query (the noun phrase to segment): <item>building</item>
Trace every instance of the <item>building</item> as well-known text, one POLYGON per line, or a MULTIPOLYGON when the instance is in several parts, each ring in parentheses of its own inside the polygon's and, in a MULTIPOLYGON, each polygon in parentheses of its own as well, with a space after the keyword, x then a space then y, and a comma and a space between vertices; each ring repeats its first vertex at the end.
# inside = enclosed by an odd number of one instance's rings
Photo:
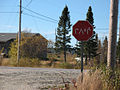
POLYGON ((12 42, 16 39, 16 35, 18 34, 15 33, 0 33, 0 49, 1 53, 3 53, 8 54, 9 48, 9 47, 11 43, 12 42), (2 50, 4 51, 1 51, 2 50))
MULTIPOLYGON (((3 54, 3 53, 7 55, 8 53, 11 42, 13 42, 15 39, 16 41, 17 33, 0 33, 0 50, 2 54, 3 54)), ((47 41, 46 37, 45 39, 41 34, 37 33, 32 33, 28 34, 29 33, 25 34, 27 38, 27 35, 29 37, 30 35, 30 37, 34 36, 32 37, 37 36, 42 36, 42 38, 46 41, 46 43, 48 42, 47 41)), ((46 45, 45 48, 46 46, 45 50, 46 48, 46 56, 47 54, 47 44, 46 45)))

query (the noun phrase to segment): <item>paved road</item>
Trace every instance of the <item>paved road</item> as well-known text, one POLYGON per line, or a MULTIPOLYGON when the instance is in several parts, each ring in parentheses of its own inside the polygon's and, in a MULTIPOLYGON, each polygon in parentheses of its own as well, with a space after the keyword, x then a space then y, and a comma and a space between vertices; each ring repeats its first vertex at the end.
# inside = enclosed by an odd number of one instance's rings
POLYGON ((45 90, 45 86, 46 87, 54 86, 63 85, 63 81, 61 77, 62 77, 66 80, 64 81, 69 81, 70 81, 70 83, 73 78, 77 78, 80 73, 80 70, 70 69, 55 69, 51 68, 53 69, 47 68, 36 68, 20 67, 2 67, 4 66, 0 67, 0 90, 45 90))

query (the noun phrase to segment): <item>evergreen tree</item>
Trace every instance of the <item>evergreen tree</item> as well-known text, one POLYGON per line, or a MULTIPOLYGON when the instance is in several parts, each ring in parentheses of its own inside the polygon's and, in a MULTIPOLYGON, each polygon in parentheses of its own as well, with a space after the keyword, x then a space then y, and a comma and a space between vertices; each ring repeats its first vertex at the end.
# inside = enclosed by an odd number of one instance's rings
POLYGON ((108 47, 108 43, 107 36, 106 36, 103 42, 103 48, 102 52, 103 56, 102 54, 103 58, 104 61, 102 62, 105 64, 107 64, 107 57, 108 47))
MULTIPOLYGON (((86 51, 88 55, 90 61, 92 55, 92 57, 93 57, 97 56, 98 42, 97 42, 95 37, 96 37, 95 31, 93 31, 93 36, 87 41, 86 45, 85 49, 86 47, 86 51)), ((90 5, 86 16, 87 17, 86 20, 90 22, 91 26, 92 24, 95 29, 93 22, 94 24, 93 14, 91 6, 90 5)))
POLYGON ((81 55, 81 43, 82 42, 78 41, 77 42, 75 45, 75 51, 78 57, 82 56, 81 55))
POLYGON ((70 47, 70 43, 71 37, 70 39, 71 35, 69 33, 71 30, 70 16, 69 13, 68 8, 66 5, 64 9, 62 12, 62 14, 59 21, 58 25, 56 38, 55 47, 57 52, 64 51, 64 60, 66 63, 66 52, 70 47))
POLYGON ((100 64, 100 60, 101 48, 101 42, 98 38, 98 34, 97 33, 95 38, 97 43, 97 55, 96 58, 95 56, 96 60, 98 66, 100 64))
MULTIPOLYGON (((90 61, 91 55, 93 57, 97 56, 98 42, 98 37, 95 33, 95 32, 94 30, 93 35, 87 42, 83 42, 84 47, 83 50, 85 52, 83 52, 85 59, 85 65, 87 65, 87 62, 88 56, 90 61)), ((92 24, 94 28, 95 28, 93 24, 94 22, 92 10, 91 5, 89 8, 86 16, 87 16, 86 20, 90 22, 91 26, 92 24)), ((80 49, 81 51, 80 47, 81 49, 81 43, 80 40, 78 44, 76 44, 76 50, 77 48, 79 49, 75 51, 77 52, 75 53, 80 54, 80 49)))
MULTIPOLYGON (((78 41, 76 44, 75 49, 77 56, 80 57, 81 55, 81 41, 78 41)), ((87 52, 85 51, 87 51, 85 47, 84 49, 85 46, 86 47, 86 42, 83 42, 84 47, 83 45, 83 58, 84 56, 85 58, 85 65, 87 65, 87 52)))

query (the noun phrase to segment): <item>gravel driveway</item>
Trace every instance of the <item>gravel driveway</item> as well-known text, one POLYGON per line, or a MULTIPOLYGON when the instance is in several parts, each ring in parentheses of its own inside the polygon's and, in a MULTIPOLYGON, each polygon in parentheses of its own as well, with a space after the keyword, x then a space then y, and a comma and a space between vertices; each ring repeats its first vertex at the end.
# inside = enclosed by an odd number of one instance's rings
POLYGON ((73 78, 77 78, 80 73, 80 70, 70 69, 57 69, 51 68, 53 69, 49 68, 37 68, 21 67, 5 67, 1 66, 0 69, 0 90, 46 90, 45 87, 55 86, 62 85, 63 85, 63 81, 61 77, 62 77, 66 80, 64 81, 70 81, 70 83, 73 78))

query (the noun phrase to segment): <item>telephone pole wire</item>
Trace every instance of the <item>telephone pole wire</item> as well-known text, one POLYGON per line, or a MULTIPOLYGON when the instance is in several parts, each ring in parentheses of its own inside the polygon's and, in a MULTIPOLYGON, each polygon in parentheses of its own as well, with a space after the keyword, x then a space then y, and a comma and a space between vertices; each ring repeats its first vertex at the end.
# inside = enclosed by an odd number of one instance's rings
POLYGON ((17 59, 19 65, 20 55, 20 48, 21 36, 21 17, 22 9, 21 11, 22 5, 22 0, 20 0, 20 4, 19 13, 19 26, 18 39, 18 46, 17 59))

